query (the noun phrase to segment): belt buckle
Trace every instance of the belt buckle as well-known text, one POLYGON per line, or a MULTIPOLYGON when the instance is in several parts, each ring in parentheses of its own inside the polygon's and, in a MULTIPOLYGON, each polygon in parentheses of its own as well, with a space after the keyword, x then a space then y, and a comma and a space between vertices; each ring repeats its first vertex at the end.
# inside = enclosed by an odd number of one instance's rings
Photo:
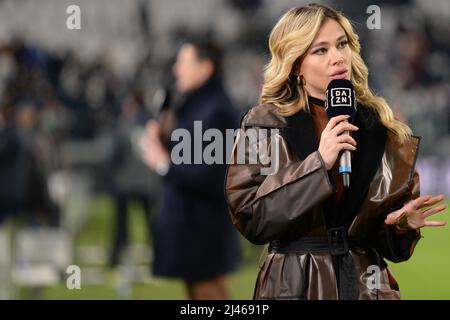
POLYGON ((349 251, 349 247, 347 235, 347 231, 345 227, 337 227, 329 229, 328 228, 327 233, 328 243, 331 255, 341 255, 345 254, 349 251))

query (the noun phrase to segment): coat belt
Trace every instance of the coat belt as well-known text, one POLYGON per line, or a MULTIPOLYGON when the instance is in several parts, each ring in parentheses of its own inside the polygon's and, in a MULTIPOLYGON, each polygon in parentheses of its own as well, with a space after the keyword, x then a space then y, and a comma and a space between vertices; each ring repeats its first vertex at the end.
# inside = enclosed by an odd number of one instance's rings
POLYGON ((347 235, 347 231, 345 227, 330 228, 327 232, 327 237, 303 237, 290 243, 283 243, 276 240, 269 243, 269 253, 296 254, 304 254, 314 252, 329 252, 335 259, 334 264, 338 287, 339 299, 344 300, 355 300, 359 298, 359 290, 358 279, 354 262, 349 250, 353 248, 367 248, 372 249, 368 242, 350 240, 347 235))

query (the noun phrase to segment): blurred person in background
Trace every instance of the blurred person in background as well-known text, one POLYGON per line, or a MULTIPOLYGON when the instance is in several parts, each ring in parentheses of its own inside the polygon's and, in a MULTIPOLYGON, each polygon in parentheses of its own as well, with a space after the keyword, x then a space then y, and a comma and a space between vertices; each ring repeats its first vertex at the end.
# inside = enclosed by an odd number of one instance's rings
POLYGON ((24 161, 22 163, 21 170, 25 176, 24 196, 21 208, 26 215, 26 223, 32 226, 57 226, 59 223, 59 208, 50 196, 48 187, 47 174, 45 167, 48 157, 48 143, 47 139, 43 134, 40 128, 40 111, 37 105, 31 101, 22 101, 15 106, 17 109, 17 115, 16 119, 19 136, 23 150, 24 161))
MULTIPOLYGON (((444 200, 444 195, 420 195, 418 173, 415 168, 420 140, 413 135, 409 127, 395 118, 389 106, 383 98, 374 95, 368 85, 368 70, 360 55, 360 42, 347 17, 327 6, 312 4, 290 9, 272 29, 269 40, 271 59, 266 68, 261 97, 261 104, 251 109, 242 119, 241 126, 242 131, 258 128, 277 128, 279 133, 275 133, 279 154, 278 171, 270 176, 261 174, 262 164, 250 164, 247 149, 235 147, 227 173, 225 187, 233 223, 248 240, 255 244, 268 244, 269 252, 258 274, 254 295, 254 299, 400 299, 399 287, 384 259, 396 262, 406 261, 410 258, 420 237, 420 229, 425 226, 444 226, 446 221, 427 221, 428 217, 446 209, 446 204, 435 205, 444 200), (324 107, 328 83, 334 79, 346 79, 351 81, 355 89, 358 105, 352 123, 345 121, 349 116, 341 115, 329 119, 324 107), (338 170, 340 154, 344 150, 352 151, 352 170, 349 189, 345 188, 338 170), (246 159, 245 163, 235 161, 240 157, 246 159), (348 130, 352 135, 342 133, 348 130)), ((236 145, 242 144, 243 134, 237 138, 236 145)))
POLYGON ((24 194, 24 176, 21 169, 23 157, 20 141, 15 123, 14 107, 6 101, 0 107, 0 299, 10 299, 12 295, 11 290, 11 264, 13 256, 11 250, 12 230, 11 221, 17 216, 24 194))
POLYGON ((15 119, 16 110, 11 104, 6 104, 0 107, 0 225, 11 217, 15 217, 19 212, 25 197, 26 174, 23 168, 25 161, 25 154, 23 145, 20 138, 15 119))
POLYGON ((189 299, 228 299, 227 274, 235 270, 240 260, 239 236, 229 220, 223 190, 226 157, 221 164, 194 164, 194 144, 206 144, 202 141, 194 141, 194 121, 201 121, 203 131, 212 128, 219 129, 224 138, 226 128, 235 129, 238 124, 238 115, 223 86, 220 73, 221 57, 221 50, 209 40, 192 40, 185 43, 179 51, 173 70, 177 90, 185 96, 181 105, 171 107, 174 121, 172 127, 162 126, 154 120, 148 123, 147 164, 163 176, 163 191, 161 207, 153 223, 154 249, 154 260, 153 271, 155 275, 181 278, 186 284, 189 299), (190 134, 191 140, 188 144, 192 151, 189 156, 189 163, 175 164, 171 162, 170 154, 176 143, 169 138, 175 129, 186 129, 190 134))
POLYGON ((148 241, 151 237, 150 226, 151 211, 155 204, 158 187, 160 178, 144 164, 140 155, 137 142, 144 129, 149 116, 144 109, 141 94, 136 92, 128 94, 122 103, 121 111, 115 131, 113 142, 113 150, 110 165, 112 179, 111 186, 115 207, 115 217, 114 221, 111 253, 110 258, 110 267, 114 268, 118 266, 121 257, 125 249, 129 242, 128 227, 129 217, 129 207, 132 202, 140 204, 145 217, 145 230, 148 231, 148 241))

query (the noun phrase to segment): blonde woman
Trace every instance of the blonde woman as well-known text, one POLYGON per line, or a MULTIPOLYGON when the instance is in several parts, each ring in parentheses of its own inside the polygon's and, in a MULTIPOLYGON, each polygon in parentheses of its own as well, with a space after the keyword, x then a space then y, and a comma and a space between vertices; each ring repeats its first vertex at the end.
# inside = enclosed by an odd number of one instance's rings
POLYGON ((444 226, 446 221, 429 221, 425 219, 445 209, 447 205, 439 204, 445 196, 419 196, 419 178, 415 165, 420 139, 412 135, 410 128, 395 118, 390 108, 384 99, 373 94, 368 85, 368 70, 360 55, 360 43, 348 19, 340 13, 324 5, 312 4, 291 9, 280 19, 271 32, 269 40, 271 59, 266 68, 260 104, 249 111, 243 118, 226 177, 225 189, 233 223, 248 240, 256 244, 268 244, 268 253, 258 275, 254 295, 254 299, 400 299, 399 287, 385 261, 401 262, 410 258, 420 237, 420 229, 425 226, 444 226), (355 89, 358 104, 353 123, 346 122, 346 116, 338 116, 329 120, 325 114, 324 102, 327 85, 333 79, 346 79, 351 81, 355 89), (262 155, 260 146, 275 144, 278 162, 276 172, 266 175, 260 174, 267 163, 251 161, 249 151, 256 150, 262 155), (342 150, 352 150, 352 167, 350 189, 344 188, 337 168, 339 164, 338 158, 342 150), (258 135, 258 140, 252 141, 246 133, 250 129, 257 131, 263 129, 270 130, 270 135, 258 135), (247 139, 247 149, 237 147, 247 139))

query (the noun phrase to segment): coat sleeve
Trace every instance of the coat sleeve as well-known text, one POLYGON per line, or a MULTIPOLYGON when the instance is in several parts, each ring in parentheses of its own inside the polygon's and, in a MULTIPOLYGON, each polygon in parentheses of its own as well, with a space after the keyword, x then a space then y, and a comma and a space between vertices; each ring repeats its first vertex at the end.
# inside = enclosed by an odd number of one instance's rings
POLYGON ((228 166, 225 181, 225 192, 229 207, 232 222, 246 239, 255 244, 263 244, 276 239, 282 239, 283 233, 300 221, 302 217, 336 191, 330 181, 319 151, 313 152, 302 161, 285 161, 288 147, 280 133, 270 133, 266 138, 258 139, 252 143, 248 133, 250 128, 245 127, 245 116, 241 124, 241 129, 237 135, 230 162, 228 166), (273 150, 268 153, 271 159, 270 166, 273 166, 273 161, 282 159, 279 166, 272 174, 265 174, 263 169, 269 165, 264 166, 260 160, 255 163, 254 155, 262 156, 265 150, 273 150), (278 157, 273 156, 274 150, 278 150, 278 157), (260 149, 261 145, 268 146, 260 149), (240 148, 243 144, 246 148, 240 148), (250 140, 248 144, 244 142, 250 140))
MULTIPOLYGON (((408 260, 412 255, 416 245, 421 237, 419 229, 415 230, 410 230, 404 233, 400 234, 397 232, 395 226, 387 225, 383 221, 378 233, 379 253, 385 258, 395 263, 408 260)), ((392 208, 391 212, 401 208, 407 201, 415 199, 420 196, 420 185, 418 172, 415 169, 407 195, 409 196, 405 201, 401 201, 397 206, 392 208)))

